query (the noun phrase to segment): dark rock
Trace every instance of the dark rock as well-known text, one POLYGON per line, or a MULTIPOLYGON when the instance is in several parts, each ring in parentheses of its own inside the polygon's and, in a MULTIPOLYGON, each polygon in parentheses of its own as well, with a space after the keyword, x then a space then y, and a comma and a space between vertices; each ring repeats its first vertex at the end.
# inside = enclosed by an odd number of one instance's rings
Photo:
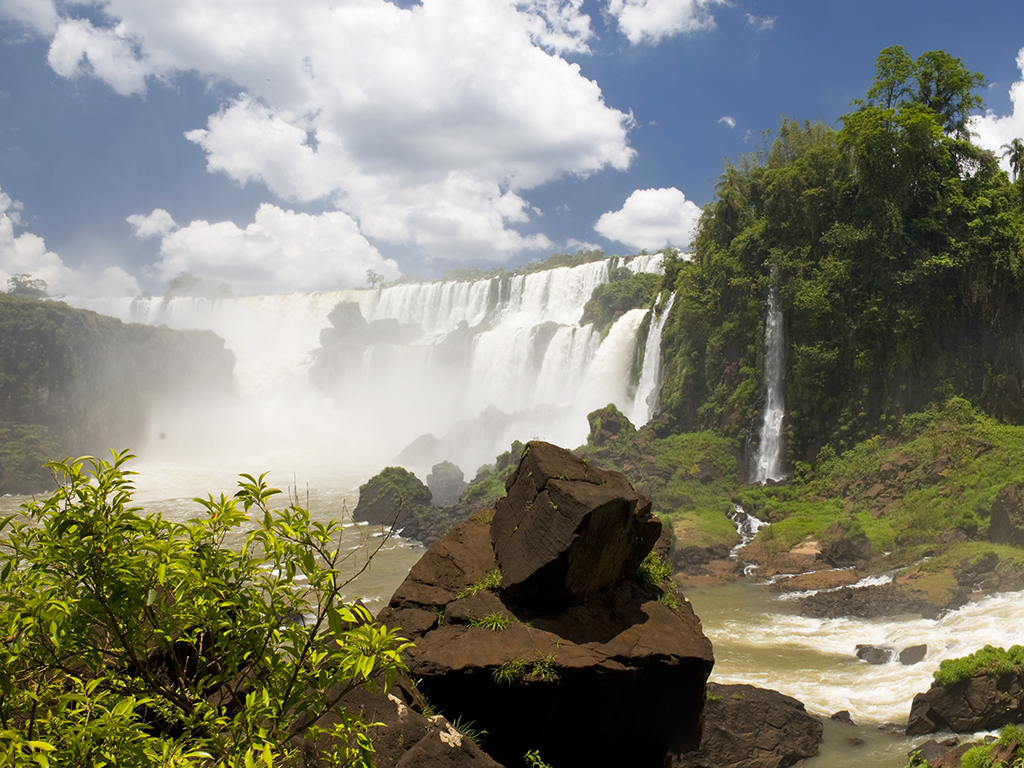
POLYGON ((925 657, 927 653, 927 644, 921 644, 904 648, 899 655, 899 660, 902 665, 913 665, 922 661, 925 657))
POLYGON ((414 475, 401 467, 388 467, 360 487, 358 503, 352 514, 354 520, 367 522, 376 525, 401 528, 408 523, 416 513, 429 509, 431 502, 431 491, 414 475))
MULTIPOLYGON (((340 703, 346 711, 360 713, 364 722, 381 724, 369 730, 374 745, 374 765, 380 768, 500 768, 500 764, 493 760, 473 741, 455 728, 441 714, 428 718, 420 713, 425 702, 408 679, 401 676, 390 691, 369 691, 360 687, 345 694, 340 703)), ((328 754, 334 743, 330 736, 325 735, 318 740, 299 738, 293 742, 303 756, 303 764, 309 768, 320 765, 319 756, 328 754)), ((330 713, 317 724, 327 728, 337 719, 330 713)))
POLYGON ((947 686, 933 683, 929 690, 914 697, 906 731, 908 736, 915 736, 947 729, 961 733, 995 729, 1010 723, 1018 723, 1024 720, 1024 690, 1022 686, 1021 673, 1019 669, 1011 673, 1002 675, 980 672, 969 678, 947 686))
POLYGON ((468 485, 464 479, 464 474, 461 469, 450 461, 444 461, 433 466, 426 479, 426 484, 432 495, 432 505, 439 507, 449 506, 457 504, 463 491, 468 485))
POLYGON ((850 712, 846 710, 842 710, 835 713, 830 716, 830 719, 850 725, 855 725, 850 712))
MULTIPOLYGON (((667 585, 669 600, 659 601, 662 587, 646 588, 627 573, 614 580, 604 574, 605 588, 588 588, 580 598, 569 588, 583 583, 566 567, 561 576, 563 598, 557 610, 528 590, 509 591, 486 587, 499 564, 491 541, 509 539, 491 532, 500 514, 489 509, 472 516, 430 547, 377 618, 388 626, 397 626, 416 644, 408 653, 409 667, 429 701, 449 718, 462 718, 487 731, 487 750, 496 760, 519 766, 525 751, 535 749, 552 765, 663 767, 668 756, 699 746, 705 682, 713 663, 712 649, 687 601, 667 585), (482 625, 480 619, 498 622, 507 618, 507 626, 494 630, 482 625)), ((605 574, 612 572, 587 549, 611 550, 630 563, 637 555, 621 548, 622 539, 640 538, 637 550, 649 551, 659 530, 621 511, 644 506, 620 476, 589 469, 581 462, 567 462, 560 449, 533 442, 508 486, 514 504, 505 513, 531 527, 542 542, 557 542, 551 562, 564 562, 568 553, 605 574), (579 518, 599 522, 563 527, 566 508, 591 498, 595 504, 579 518), (546 492, 560 508, 533 520, 527 512, 539 506, 538 497, 546 492), (546 489, 576 486, 563 508, 562 497, 546 489), (520 486, 534 484, 532 497, 520 486), (606 494, 616 488, 617 499, 606 494)), ((512 572, 522 571, 513 557, 502 564, 512 572)))
POLYGON ((636 432, 635 428, 625 415, 612 403, 605 407, 592 412, 587 416, 590 427, 589 443, 595 446, 605 446, 612 439, 621 434, 631 434, 636 432))
POLYGON ((1017 546, 1024 546, 1024 505, 1016 487, 1009 483, 1001 489, 994 500, 990 514, 989 538, 992 542, 998 544, 1011 544, 1017 546))
POLYGON ((709 682, 705 718, 704 734, 698 751, 674 756, 670 768, 779 768, 790 766, 817 753, 823 730, 820 720, 807 713, 802 702, 777 692, 746 685, 724 685, 709 682))
POLYGON ((860 561, 871 561, 871 542, 859 527, 855 528, 842 522, 835 522, 825 530, 820 538, 822 559, 833 567, 845 567, 855 565, 860 561))
POLYGON ((626 576, 634 573, 661 533, 661 522, 651 514, 651 501, 636 494, 622 474, 590 467, 587 462, 556 446, 536 440, 529 443, 517 470, 506 481, 507 496, 498 501, 490 531, 496 560, 502 574, 501 589, 514 600, 537 609, 566 607, 621 582, 626 576))
POLYGON ((923 595, 893 583, 855 588, 846 587, 830 592, 823 592, 800 599, 800 610, 803 615, 818 618, 838 618, 848 616, 867 618, 908 614, 918 614, 926 618, 937 618, 946 610, 958 607, 968 600, 967 590, 959 590, 945 605, 938 605, 930 601, 923 595))
POLYGON ((886 664, 893 660, 895 653, 895 649, 887 646, 878 646, 867 644, 859 644, 855 646, 856 656, 869 664, 876 665, 886 664))

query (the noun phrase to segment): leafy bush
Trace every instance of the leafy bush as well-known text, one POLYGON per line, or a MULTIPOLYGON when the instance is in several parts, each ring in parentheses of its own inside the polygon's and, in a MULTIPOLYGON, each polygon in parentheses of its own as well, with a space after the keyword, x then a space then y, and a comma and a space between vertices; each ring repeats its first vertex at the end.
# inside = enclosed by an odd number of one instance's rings
POLYGON ((267 502, 280 491, 267 487, 263 476, 242 475, 236 497, 197 499, 206 514, 180 524, 131 506, 133 489, 125 451, 108 462, 89 457, 49 464, 65 483, 47 500, 23 505, 23 521, 8 516, 0 526, 8 532, 0 542, 0 630, 7 639, 0 649, 0 761, 12 766, 48 766, 50 754, 59 765, 214 765, 296 765, 297 739, 330 736, 327 760, 369 767, 373 750, 366 722, 338 706, 345 694, 357 687, 387 686, 404 666, 400 656, 408 643, 372 621, 368 610, 340 602, 340 523, 314 523, 303 508, 270 509, 267 502), (248 532, 240 551, 224 547, 225 537, 241 529, 248 532))
POLYGON ((654 552, 650 552, 642 562, 637 571, 637 579, 640 584, 646 588, 650 589, 655 587, 661 582, 670 579, 673 571, 671 563, 657 556, 654 552))
POLYGON ((999 676, 1012 673, 1016 667, 1024 665, 1024 647, 1015 644, 1008 650, 987 645, 982 649, 965 657, 943 660, 934 675, 935 681, 941 685, 951 685, 969 678, 979 671, 984 671, 999 676))

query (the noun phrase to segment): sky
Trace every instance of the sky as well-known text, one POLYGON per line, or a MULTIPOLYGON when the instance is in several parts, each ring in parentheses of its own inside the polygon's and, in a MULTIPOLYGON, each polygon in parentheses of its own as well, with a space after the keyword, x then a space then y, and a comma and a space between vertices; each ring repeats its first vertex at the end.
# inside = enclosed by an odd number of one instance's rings
POLYGON ((711 201, 723 164, 753 150, 783 117, 835 124, 869 88, 879 50, 901 44, 911 56, 942 48, 988 78, 975 140, 994 151, 1024 132, 1024 3, 1014 0, 978 3, 902 0, 418 0, 0 0, 0 290, 13 273, 45 279, 52 293, 75 295, 159 294, 181 271, 231 286, 238 295, 363 287, 369 269, 390 279, 406 274, 435 278, 449 268, 511 266, 592 247, 623 255, 670 245, 686 250, 701 206, 711 201))

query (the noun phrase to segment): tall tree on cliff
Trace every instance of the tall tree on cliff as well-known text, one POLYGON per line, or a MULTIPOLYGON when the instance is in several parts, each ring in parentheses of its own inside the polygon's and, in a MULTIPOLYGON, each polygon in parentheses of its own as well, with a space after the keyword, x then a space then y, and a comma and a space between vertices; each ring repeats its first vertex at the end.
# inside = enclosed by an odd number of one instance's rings
POLYGON ((983 103, 975 91, 985 79, 942 50, 929 52, 914 60, 898 45, 880 52, 873 84, 837 130, 823 124, 784 120, 776 138, 756 153, 725 167, 714 201, 705 208, 695 237, 693 261, 679 270, 674 286, 680 294, 665 333, 668 364, 662 406, 680 429, 714 428, 742 436, 763 408, 763 319, 770 270, 778 270, 787 331, 787 419, 791 459, 810 460, 825 443, 841 447, 874 433, 937 398, 959 393, 993 413, 1015 420, 1024 419, 1020 398, 1021 373, 1005 339, 1024 330, 1022 241, 1024 211, 994 156, 969 142, 969 115, 983 103))

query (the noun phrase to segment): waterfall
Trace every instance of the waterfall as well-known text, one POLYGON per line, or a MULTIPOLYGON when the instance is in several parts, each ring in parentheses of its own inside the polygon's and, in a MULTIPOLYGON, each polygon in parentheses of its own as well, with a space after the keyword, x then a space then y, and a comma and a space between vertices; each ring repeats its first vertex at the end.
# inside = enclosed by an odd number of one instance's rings
POLYGON ((765 382, 766 386, 765 407, 757 453, 751 475, 751 482, 763 484, 768 481, 777 481, 784 478, 782 467, 782 427, 784 415, 784 378, 785 374, 783 316, 779 306, 776 274, 773 268, 765 326, 765 382))
MULTIPOLYGON (((383 288, 214 299, 176 298, 68 299, 68 303, 132 322, 215 331, 235 354, 237 402, 196 404, 187 412, 161 412, 155 416, 149 446, 131 446, 139 452, 227 455, 234 450, 276 463, 280 451, 327 461, 380 466, 402 456, 401 463, 418 470, 448 458, 469 474, 507 449, 512 440, 543 439, 571 447, 584 443, 588 432, 586 414, 611 402, 626 412, 638 412, 630 381, 637 352, 637 332, 648 310, 630 310, 617 319, 603 340, 593 326, 579 326, 582 309, 595 287, 608 281, 611 259, 586 264, 481 280, 410 283, 383 288), (340 302, 354 302, 371 328, 386 320, 396 336, 360 342, 332 360, 327 393, 310 386, 309 374, 329 312, 340 302)), ((652 326, 644 358, 646 371, 661 354, 653 348, 668 310, 652 326)), ((634 271, 659 271, 660 254, 632 258, 623 264, 634 271)), ((634 419, 647 422, 647 401, 656 385, 656 371, 643 379, 645 409, 634 419)))
POLYGON ((675 294, 670 294, 659 316, 654 308, 645 347, 640 377, 628 416, 633 423, 640 425, 645 424, 655 415, 661 382, 661 345, 662 333, 674 301, 675 294))

